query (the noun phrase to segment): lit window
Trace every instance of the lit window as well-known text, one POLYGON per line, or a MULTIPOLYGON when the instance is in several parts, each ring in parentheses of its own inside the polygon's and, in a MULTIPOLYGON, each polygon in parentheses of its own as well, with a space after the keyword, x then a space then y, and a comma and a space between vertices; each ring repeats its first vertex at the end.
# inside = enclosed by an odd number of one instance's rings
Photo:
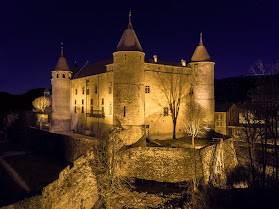
POLYGON ((93 99, 91 99, 90 102, 91 105, 93 105, 93 99))
POLYGON ((82 106, 82 113, 84 113, 84 106, 82 106))
POLYGON ((164 107, 164 116, 168 116, 168 107, 164 107))
POLYGON ((150 93, 150 86, 145 86, 145 93, 150 93))
POLYGON ((104 98, 102 98, 102 105, 104 105, 104 98))
POLYGON ((82 99, 82 105, 84 105, 84 99, 82 99))
POLYGON ((112 94, 112 83, 110 81, 109 86, 109 94, 112 94))
POLYGON ((95 84, 94 88, 95 86, 95 93, 97 93, 97 85, 95 84))

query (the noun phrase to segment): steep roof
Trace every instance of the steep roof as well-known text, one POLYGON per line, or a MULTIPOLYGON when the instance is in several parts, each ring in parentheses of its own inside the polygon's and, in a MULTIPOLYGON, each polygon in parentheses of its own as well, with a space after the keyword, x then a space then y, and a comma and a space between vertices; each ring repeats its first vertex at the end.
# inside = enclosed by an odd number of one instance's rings
POLYGON ((216 101, 215 108, 215 112, 225 112, 229 111, 229 110, 234 103, 217 103, 216 101))
POLYGON ((202 32, 200 35, 200 40, 199 44, 196 48, 191 59, 191 62, 205 62, 209 61, 210 63, 211 59, 206 48, 203 44, 202 37, 202 32))
POLYGON ((59 58, 55 68, 55 71, 71 71, 67 61, 65 57, 64 56, 63 47, 61 47, 61 56, 59 58))
POLYGON ((143 51, 138 39, 132 25, 131 20, 131 13, 129 13, 129 21, 127 29, 124 32, 117 46, 116 52, 117 51, 143 51))
POLYGON ((113 62, 113 58, 109 58, 111 59, 104 60, 96 63, 92 63, 88 61, 76 74, 73 78, 74 79, 85 77, 102 73, 106 72, 106 65, 114 63, 113 62))

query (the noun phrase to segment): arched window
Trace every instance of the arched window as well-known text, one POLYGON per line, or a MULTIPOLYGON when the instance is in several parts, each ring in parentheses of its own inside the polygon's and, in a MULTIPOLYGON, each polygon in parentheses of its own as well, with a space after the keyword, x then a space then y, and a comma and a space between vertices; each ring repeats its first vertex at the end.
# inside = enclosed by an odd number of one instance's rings
POLYGON ((62 77, 65 78, 65 74, 63 74, 62 77))
POLYGON ((59 78, 59 75, 58 72, 56 77, 59 78))

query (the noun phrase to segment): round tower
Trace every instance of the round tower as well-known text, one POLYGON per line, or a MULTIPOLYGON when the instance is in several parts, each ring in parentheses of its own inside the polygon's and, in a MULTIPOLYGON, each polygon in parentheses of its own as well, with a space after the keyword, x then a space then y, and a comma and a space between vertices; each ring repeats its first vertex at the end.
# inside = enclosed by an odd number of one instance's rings
POLYGON ((126 133, 123 139, 124 145, 129 145, 134 143, 138 141, 142 136, 144 132, 144 63, 145 55, 139 42, 131 23, 131 12, 129 15, 129 21, 127 29, 124 32, 120 40, 116 50, 113 54, 114 63, 113 70, 114 74, 113 111, 114 114, 113 123, 115 127, 119 126, 124 128, 126 133))
POLYGON ((215 110, 214 87, 214 67, 215 63, 211 61, 211 59, 208 53, 206 48, 203 44, 202 37, 202 32, 200 35, 200 40, 199 44, 196 48, 189 64, 192 70, 192 84, 194 100, 201 107, 204 112, 203 116, 205 121, 208 125, 210 129, 214 129, 214 118, 215 110))
POLYGON ((61 55, 59 58, 54 71, 52 71, 52 77, 51 81, 52 87, 52 111, 51 130, 54 131, 69 131, 71 130, 71 126, 70 99, 70 81, 72 74, 67 61, 65 57, 64 56, 63 50, 63 46, 61 46, 61 55))

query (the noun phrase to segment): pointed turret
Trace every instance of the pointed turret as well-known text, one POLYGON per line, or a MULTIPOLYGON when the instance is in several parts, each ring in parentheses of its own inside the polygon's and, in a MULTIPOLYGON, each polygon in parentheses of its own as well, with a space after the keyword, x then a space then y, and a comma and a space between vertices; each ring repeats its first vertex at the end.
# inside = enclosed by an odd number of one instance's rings
POLYGON ((64 58, 63 44, 61 41, 61 56, 59 58, 55 68, 56 71, 71 71, 67 61, 65 57, 64 58))
POLYGON ((200 40, 199 44, 196 48, 191 59, 191 62, 210 62, 211 60, 211 59, 206 48, 203 44, 202 37, 202 31, 200 34, 200 40))
POLYGON ((116 51, 143 51, 138 39, 132 25, 131 20, 131 12, 130 10, 129 17, 129 21, 127 29, 124 32, 118 44, 116 51))
POLYGON ((61 43, 61 55, 58 60, 55 70, 52 71, 52 77, 51 81, 52 87, 52 109, 50 129, 52 131, 70 131, 71 127, 71 109, 70 105, 71 91, 71 84, 70 84, 72 73, 70 69, 66 59, 64 56, 63 47, 63 43, 61 43))

